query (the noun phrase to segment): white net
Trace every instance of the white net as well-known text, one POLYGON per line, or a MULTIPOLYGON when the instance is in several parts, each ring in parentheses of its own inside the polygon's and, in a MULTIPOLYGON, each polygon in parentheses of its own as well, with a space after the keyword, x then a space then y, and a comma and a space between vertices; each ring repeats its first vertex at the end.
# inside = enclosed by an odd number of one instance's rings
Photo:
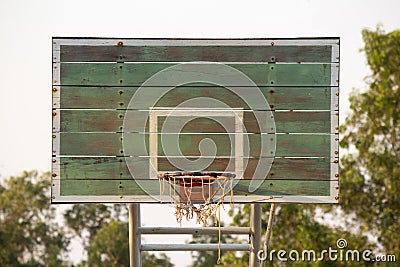
POLYGON ((230 173, 214 172, 170 172, 157 175, 160 182, 160 200, 165 193, 168 193, 171 202, 175 208, 175 214, 177 222, 181 223, 183 218, 190 220, 196 217, 196 223, 202 224, 206 224, 207 219, 211 216, 216 216, 216 213, 221 204, 223 204, 226 196, 230 194, 230 203, 233 204, 233 193, 232 186, 235 175, 230 173), (166 183, 168 186, 167 190, 165 187, 166 183))

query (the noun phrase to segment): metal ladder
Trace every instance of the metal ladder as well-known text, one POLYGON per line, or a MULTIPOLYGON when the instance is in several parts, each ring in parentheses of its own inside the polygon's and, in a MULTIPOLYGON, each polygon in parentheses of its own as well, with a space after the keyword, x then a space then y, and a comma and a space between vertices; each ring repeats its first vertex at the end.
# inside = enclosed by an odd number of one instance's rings
POLYGON ((222 228, 214 227, 141 227, 140 203, 128 203, 129 213, 129 236, 130 258, 130 267, 141 267, 141 251, 217 251, 219 248, 222 251, 247 251, 250 253, 249 262, 249 267, 259 267, 261 262, 257 258, 257 254, 261 247, 261 221, 262 208, 261 204, 251 204, 250 215, 250 227, 220 227, 222 228), (192 234, 209 235, 218 234, 220 230, 221 234, 249 235, 249 244, 221 244, 220 247, 216 244, 141 244, 141 236, 148 234, 192 234))

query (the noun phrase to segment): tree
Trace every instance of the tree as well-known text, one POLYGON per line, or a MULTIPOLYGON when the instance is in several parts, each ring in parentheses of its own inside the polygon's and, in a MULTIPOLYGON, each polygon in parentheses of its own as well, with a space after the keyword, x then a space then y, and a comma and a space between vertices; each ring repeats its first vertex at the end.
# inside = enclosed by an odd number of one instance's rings
POLYGON ((109 223, 111 219, 111 206, 102 204, 75 204, 69 209, 64 212, 64 218, 68 227, 72 230, 73 234, 77 235, 82 241, 82 245, 86 250, 89 248, 90 244, 97 233, 101 228, 109 223))
POLYGON ((400 31, 396 30, 390 33, 386 33, 378 27, 376 31, 364 30, 362 34, 365 45, 364 51, 372 73, 368 80, 369 89, 362 93, 354 92, 350 98, 351 115, 346 118, 345 123, 340 127, 343 137, 340 144, 342 148, 347 149, 349 153, 341 158, 342 167, 340 172, 341 182, 341 208, 355 219, 355 225, 360 226, 362 232, 371 233, 378 238, 378 242, 382 245, 382 252, 400 255, 400 123, 400 31))
POLYGON ((1 245, 0 262, 0 266, 63 266, 68 264, 63 261, 63 255, 67 250, 69 240, 66 236, 63 228, 55 222, 55 208, 50 205, 49 193, 50 185, 50 178, 49 173, 39 175, 37 171, 25 172, 20 176, 14 177, 4 180, 4 184, 0 186, 0 241, 1 245))
MULTIPOLYGON (((277 207, 273 227, 273 232, 268 252, 283 250, 288 251, 295 250, 301 253, 304 250, 314 250, 318 253, 330 247, 337 249, 336 244, 338 239, 345 239, 349 245, 346 249, 357 249, 361 251, 366 249, 370 249, 371 245, 365 236, 357 235, 338 227, 330 227, 320 222, 321 213, 318 205, 282 204, 277 207)), ((230 214, 233 218, 233 225, 240 226, 249 226, 250 217, 249 204, 242 206, 238 206, 234 209, 230 210, 230 214)), ((359 266, 360 262, 351 262, 329 261, 325 257, 325 261, 316 262, 287 261, 284 265, 288 266, 317 266, 359 266)), ((229 252, 222 257, 222 262, 224 266, 238 267, 241 266, 248 266, 248 253, 244 253, 241 257, 236 256, 235 253, 229 252)), ((267 216, 270 207, 269 203, 262 206, 262 214, 266 215, 263 219, 262 230, 263 235, 265 235, 267 216)), ((268 258, 266 262, 267 266, 276 266, 278 262, 276 255, 271 262, 268 258)))
MULTIPOLYGON (((66 223, 71 229, 74 234, 81 238, 82 244, 87 252, 88 257, 79 264, 85 266, 129 266, 129 253, 128 216, 126 205, 118 204, 111 205, 99 204, 75 204, 69 209, 65 211, 64 215, 66 223)), ((143 267, 149 266, 173 267, 173 265, 165 254, 161 254, 159 258, 153 254, 146 253, 142 253, 142 263, 143 267)))
POLYGON ((147 252, 142 252, 142 267, 174 267, 174 263, 173 265, 170 261, 170 258, 164 253, 160 253, 160 257, 158 257, 153 254, 151 254, 147 252))
POLYGON ((111 220, 108 224, 103 226, 97 233, 90 244, 88 251, 88 266, 108 266, 112 267, 117 266, 129 266, 129 243, 127 239, 128 235, 128 228, 126 223, 122 223, 115 220, 111 220))

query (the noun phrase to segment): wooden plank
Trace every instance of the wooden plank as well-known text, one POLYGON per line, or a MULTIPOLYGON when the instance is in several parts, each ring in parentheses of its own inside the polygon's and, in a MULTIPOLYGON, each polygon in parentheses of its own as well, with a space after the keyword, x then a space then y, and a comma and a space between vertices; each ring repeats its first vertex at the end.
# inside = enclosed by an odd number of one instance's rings
MULTIPOLYGON (((145 128, 141 123, 146 121, 149 115, 149 111, 141 110, 128 111, 130 119, 125 121, 125 129, 123 129, 125 112, 124 110, 60 110, 52 119, 57 120, 60 116, 60 127, 59 131, 64 132, 117 132, 127 130, 135 132, 148 131, 148 124, 145 128)), ((331 133, 331 115, 330 111, 324 112, 273 112, 276 128, 272 130, 266 119, 269 113, 260 111, 244 111, 243 121, 246 133, 272 133, 276 131, 278 133, 331 133), (265 120, 257 121, 257 117, 265 120)), ((201 133, 235 133, 235 117, 231 116, 214 116, 211 118, 183 116, 169 116, 165 125, 166 117, 163 116, 158 117, 158 132, 175 133, 179 132, 186 133, 194 132, 201 133)), ((229 110, 225 113, 230 114, 233 112, 229 110)), ((187 114, 192 114, 189 110, 187 114)))
MULTIPOLYGON (((87 180, 98 179, 149 179, 149 158, 142 158, 134 157, 130 158, 118 157, 62 157, 60 158, 54 158, 55 164, 59 165, 60 175, 60 179, 71 179, 76 180, 83 179, 87 180), (134 173, 134 178, 131 174, 127 166, 127 162, 134 167, 134 169, 139 171, 134 173)), ((270 180, 279 180, 283 179, 290 180, 329 180, 335 178, 330 176, 330 169, 332 164, 338 164, 333 162, 336 159, 324 158, 276 158, 269 173, 267 178, 270 180)), ((234 164, 230 164, 229 158, 216 158, 210 166, 203 171, 221 171, 234 172, 234 164)), ((263 177, 253 177, 255 169, 259 162, 259 158, 246 158, 247 166, 243 179, 259 178, 263 177)), ((158 169, 161 172, 174 171, 180 171, 167 158, 158 158, 158 169)), ((192 170, 198 167, 194 165, 192 170)), ((191 160, 196 160, 196 157, 191 160)), ((173 159, 178 161, 180 159, 173 159)))
MULTIPOLYGON (((61 63, 60 70, 60 84, 57 80, 54 85, 67 85, 76 86, 80 85, 95 86, 139 86, 155 74, 164 71, 165 78, 153 82, 152 86, 174 86, 181 84, 182 70, 185 69, 185 75, 190 81, 197 80, 207 81, 211 77, 223 82, 225 86, 249 86, 249 82, 239 77, 238 73, 230 70, 226 73, 227 69, 220 66, 218 68, 211 64, 191 64, 196 66, 196 69, 185 66, 180 66, 177 72, 176 69, 166 69, 177 64, 157 63, 144 63, 130 64, 108 63, 61 63)), ((228 64, 250 78, 253 82, 259 86, 337 86, 337 81, 331 81, 331 68, 335 68, 330 64, 248 64, 228 64)), ((56 64, 55 68, 59 68, 56 64)))
MULTIPOLYGON (((71 108, 76 109, 118 109, 127 107, 132 97, 137 90, 137 87, 84 87, 62 86, 60 92, 61 98, 59 107, 65 109, 71 108)), ((259 87, 260 91, 270 105, 276 110, 329 110, 331 107, 331 94, 338 88, 324 87, 259 87)), ((224 87, 208 86, 199 87, 181 86, 173 89, 163 96, 159 100, 156 104, 143 102, 138 103, 134 106, 141 109, 147 109, 150 107, 174 107, 187 100, 202 97, 208 97, 222 102, 233 108, 237 108, 250 109, 248 105, 236 94, 224 87)), ((146 88, 151 96, 156 89, 149 87, 146 88)), ((250 99, 253 95, 249 95, 250 99)))
MULTIPOLYGON (((127 196, 131 195, 140 196, 151 195, 157 198, 160 196, 160 186, 158 180, 141 180, 140 185, 134 180, 60 180, 60 196, 119 196, 127 196)), ((238 196, 243 195, 250 196, 254 195, 269 196, 297 195, 300 196, 330 196, 330 185, 331 181, 307 180, 275 180, 271 181, 267 180, 254 192, 250 192, 248 191, 250 180, 240 180, 234 188, 234 195, 238 196)), ((165 192, 166 196, 169 192, 165 192)))
MULTIPOLYGON (((305 134, 283 134, 279 135, 259 134, 249 134, 244 136, 244 140, 249 140, 249 146, 245 149, 244 156, 248 152, 250 156, 258 156, 262 155, 267 156, 273 155, 274 143, 274 138, 277 138, 275 156, 284 157, 330 157, 331 139, 331 135, 305 134), (263 140, 264 146, 261 152, 261 139, 263 140)), ((122 147, 122 133, 60 133, 60 155, 93 156, 107 156, 124 155, 122 147)), ((158 141, 159 147, 158 155, 163 156, 165 148, 173 151, 168 156, 179 156, 178 151, 168 143, 178 137, 180 148, 184 155, 189 156, 199 156, 199 142, 205 138, 210 138, 217 146, 217 156, 229 156, 234 153, 231 148, 231 144, 230 140, 234 140, 234 135, 208 134, 181 134, 180 136, 175 134, 165 134, 165 138, 163 143, 164 147, 161 146, 161 140, 158 141)), ((148 134, 132 133, 126 133, 123 140, 130 150, 133 148, 127 145, 132 144, 136 152, 129 151, 125 151, 125 156, 148 156, 148 134)))
POLYGON ((220 62, 268 62, 272 61, 281 62, 307 62, 330 63, 332 60, 332 48, 330 45, 296 46, 292 45, 284 46, 269 46, 270 42, 262 46, 216 46, 214 45, 200 46, 116 46, 72 45, 60 45, 60 57, 62 62, 115 62, 119 61, 130 62, 161 62, 159 61, 172 62, 205 61, 220 62))
POLYGON ((94 134, 86 133, 61 133, 59 136, 60 148, 59 155, 77 155, 75 156, 84 155, 112 155, 110 156, 119 155, 123 156, 122 141, 122 134, 112 133, 92 133, 94 134))

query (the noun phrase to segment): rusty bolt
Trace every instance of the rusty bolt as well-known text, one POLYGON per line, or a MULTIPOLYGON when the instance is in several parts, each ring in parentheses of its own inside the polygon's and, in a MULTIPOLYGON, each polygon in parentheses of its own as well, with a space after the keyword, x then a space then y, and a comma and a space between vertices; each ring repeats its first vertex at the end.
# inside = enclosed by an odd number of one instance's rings
POLYGON ((336 83, 339 83, 339 80, 337 78, 336 83))
POLYGON ((340 190, 339 189, 338 185, 337 187, 335 187, 336 190, 340 190))
POLYGON ((57 88, 54 87, 52 90, 54 93, 57 92, 57 88))
POLYGON ((55 199, 55 196, 50 197, 53 199, 55 199))
POLYGON ((273 109, 274 107, 274 105, 272 104, 270 104, 270 108, 273 109))
POLYGON ((273 183, 269 183, 271 184, 268 186, 272 187, 273 185, 273 183))
POLYGON ((122 89, 121 91, 120 89, 119 94, 122 95, 123 93, 122 89))
POLYGON ((272 90, 268 91, 272 94, 274 93, 274 90, 272 90))
POLYGON ((270 137, 270 141, 273 141, 275 139, 271 138, 270 137))
POLYGON ((119 46, 123 46, 123 42, 121 41, 120 41, 116 44, 119 46))
POLYGON ((274 42, 271 42, 271 46, 274 46, 274 42))
POLYGON ((56 135, 52 135, 53 140, 55 137, 56 139, 56 135))
POLYGON ((336 174, 334 175, 336 179, 337 178, 339 177, 339 174, 336 174))
POLYGON ((122 106, 125 104, 122 102, 120 102, 119 105, 122 106))
POLYGON ((339 139, 337 138, 335 138, 335 141, 339 141, 339 139))
POLYGON ((338 155, 339 153, 336 149, 334 152, 335 155, 338 155))
POLYGON ((336 195, 335 200, 339 200, 339 196, 337 196, 336 195))
POLYGON ((123 82, 122 78, 121 80, 120 78, 119 83, 122 84, 123 82))
POLYGON ((123 195, 121 195, 120 198, 121 200, 123 197, 123 195))
POLYGON ((56 163, 56 160, 54 159, 53 158, 52 163, 56 163))
POLYGON ((56 112, 52 112, 52 115, 53 117, 57 115, 57 113, 56 112))
POLYGON ((334 160, 334 163, 338 163, 338 160, 334 160))
POLYGON ((339 92, 336 92, 336 96, 339 96, 339 92))
POLYGON ((336 130, 339 130, 339 127, 335 127, 336 130))
POLYGON ((52 173, 52 177, 56 177, 58 175, 56 173, 52 173))
POLYGON ((270 173, 271 178, 273 175, 274 177, 274 173, 270 173))

